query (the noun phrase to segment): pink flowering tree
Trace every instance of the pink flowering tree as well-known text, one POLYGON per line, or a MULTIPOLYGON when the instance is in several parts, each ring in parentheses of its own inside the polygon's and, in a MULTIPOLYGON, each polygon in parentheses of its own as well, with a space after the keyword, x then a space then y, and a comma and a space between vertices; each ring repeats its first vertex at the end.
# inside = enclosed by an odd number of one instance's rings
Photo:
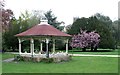
POLYGON ((79 48, 79 47, 83 49, 83 51, 86 51, 86 48, 90 47, 92 52, 93 50, 96 51, 99 43, 100 41, 100 35, 94 31, 90 32, 84 31, 81 30, 81 34, 75 35, 74 34, 72 38, 71 45, 72 47, 79 48))

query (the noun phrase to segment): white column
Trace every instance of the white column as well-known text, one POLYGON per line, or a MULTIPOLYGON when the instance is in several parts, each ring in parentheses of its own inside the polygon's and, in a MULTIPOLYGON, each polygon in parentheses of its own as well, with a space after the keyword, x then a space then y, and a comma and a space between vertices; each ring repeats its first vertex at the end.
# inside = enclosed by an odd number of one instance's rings
POLYGON ((53 52, 55 52, 55 39, 53 39, 53 52))
POLYGON ((42 53, 43 49, 42 45, 43 45, 41 41, 40 44, 40 50, 42 53))
POLYGON ((30 52, 32 56, 32 40, 30 38, 30 52))
POLYGON ((34 51, 34 40, 32 39, 30 39, 30 41, 31 45, 30 43, 31 54, 33 57, 34 51))
POLYGON ((66 52, 68 55, 68 38, 66 41, 66 52))
POLYGON ((49 52, 48 47, 49 39, 46 39, 46 57, 49 58, 49 52))
POLYGON ((21 54, 21 39, 17 39, 19 40, 19 54, 21 54))
POLYGON ((43 50, 43 44, 41 39, 39 39, 40 49, 40 54, 43 50))
POLYGON ((33 47, 33 56, 34 54, 34 38, 33 41, 33 45, 32 43, 33 47))

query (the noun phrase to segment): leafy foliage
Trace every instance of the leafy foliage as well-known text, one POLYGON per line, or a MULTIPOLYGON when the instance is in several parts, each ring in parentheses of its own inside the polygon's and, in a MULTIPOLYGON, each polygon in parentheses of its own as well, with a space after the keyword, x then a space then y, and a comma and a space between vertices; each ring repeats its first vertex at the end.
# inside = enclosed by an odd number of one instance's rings
MULTIPOLYGON (((75 35, 73 36, 71 44, 72 47, 75 47, 80 48, 78 47, 82 48, 86 48, 89 47, 93 48, 97 47, 100 41, 100 36, 97 32, 96 34, 95 31, 91 32, 82 31, 81 29, 81 34, 75 35)), ((92 50, 92 49, 91 48, 91 50, 92 50)))
POLYGON ((116 44, 119 45, 120 45, 120 19, 119 19, 115 21, 114 21, 112 25, 113 27, 113 35, 116 41, 116 44))
POLYGON ((11 20, 9 25, 12 26, 8 29, 6 29, 8 30, 3 33, 3 43, 2 41, 3 45, 3 50, 8 50, 12 49, 12 51, 15 51, 15 49, 18 49, 18 41, 17 37, 13 36, 19 33, 24 31, 29 28, 28 19, 24 19, 21 15, 19 18, 20 19, 17 19, 13 17, 11 20))
POLYGON ((60 24, 64 22, 60 22, 57 21, 57 17, 53 16, 55 15, 51 13, 53 12, 50 10, 48 11, 44 14, 48 21, 48 25, 49 24, 60 30, 63 30, 64 26, 59 26, 62 25, 60 24))
POLYGON ((115 47, 115 40, 112 34, 112 29, 111 28, 112 24, 110 27, 108 27, 111 22, 112 21, 108 19, 109 18, 104 18, 109 20, 107 20, 107 23, 106 20, 104 21, 100 21, 102 20, 97 18, 99 17, 93 16, 92 16, 88 18, 83 18, 85 17, 77 19, 72 25, 70 29, 68 31, 69 34, 74 35, 78 34, 80 30, 80 29, 89 31, 90 32, 96 30, 94 31, 98 32, 101 37, 101 41, 99 47, 102 48, 107 48, 114 49, 115 47))
MULTIPOLYGON (((34 25, 38 24, 40 19, 41 13, 37 14, 35 13, 31 14, 27 11, 24 12, 26 13, 21 13, 21 14, 17 20, 15 17, 12 17, 9 24, 8 25, 10 26, 9 29, 6 30, 3 34, 3 43, 2 41, 3 45, 3 50, 4 50, 7 51, 5 50, 15 51, 15 49, 18 49, 18 41, 17 37, 13 36, 24 31, 30 28, 34 25)), ((28 40, 24 42, 22 42, 22 51, 23 53, 25 48, 30 49, 28 47, 30 43, 29 42, 31 41, 28 40)), ((35 45, 36 47, 35 48, 39 49, 39 44, 38 40, 35 40, 35 45)), ((56 22, 51 22, 56 24, 54 25, 58 25, 56 19, 53 20, 56 22)), ((43 45, 43 46, 46 51, 46 48, 44 44, 43 45)), ((50 47, 52 47, 51 45, 50 47)))
POLYGON ((10 24, 11 19, 15 16, 13 16, 13 11, 9 9, 2 9, 2 28, 3 32, 7 30, 8 28, 9 30, 10 24))
POLYGON ((16 48, 17 50, 18 48, 18 42, 17 37, 13 36, 27 29, 28 26, 26 25, 28 25, 27 21, 24 20, 24 22, 21 18, 21 17, 17 20, 14 18, 12 19, 10 25, 11 25, 10 29, 6 31, 3 35, 3 48, 6 49, 6 48, 8 49, 12 49, 14 52, 16 48))
POLYGON ((109 28, 111 31, 112 29, 112 20, 107 16, 101 15, 100 13, 96 13, 94 16, 100 21, 106 23, 106 25, 105 26, 109 28))

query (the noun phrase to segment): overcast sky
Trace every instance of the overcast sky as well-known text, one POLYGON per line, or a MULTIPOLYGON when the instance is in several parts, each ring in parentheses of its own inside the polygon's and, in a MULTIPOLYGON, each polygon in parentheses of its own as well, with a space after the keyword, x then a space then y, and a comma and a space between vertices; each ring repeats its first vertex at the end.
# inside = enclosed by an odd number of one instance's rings
POLYGON ((46 11, 51 9, 52 10, 54 15, 58 17, 58 21, 64 21, 65 23, 65 25, 72 24, 73 20, 73 17, 89 17, 95 14, 96 13, 100 13, 106 16, 109 16, 113 21, 118 19, 118 4, 119 0, 5 0, 6 5, 5 8, 9 8, 9 9, 13 10, 14 14, 15 14, 16 18, 20 15, 20 13, 26 10, 30 11, 33 10, 42 10, 46 11))

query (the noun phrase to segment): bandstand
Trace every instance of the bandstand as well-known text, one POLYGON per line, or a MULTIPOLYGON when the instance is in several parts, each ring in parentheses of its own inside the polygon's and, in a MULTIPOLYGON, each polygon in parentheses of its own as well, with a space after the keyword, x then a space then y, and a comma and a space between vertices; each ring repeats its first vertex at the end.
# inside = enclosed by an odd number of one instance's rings
POLYGON ((53 53, 55 56, 54 52, 55 54, 55 41, 59 39, 63 40, 64 42, 65 40, 66 50, 66 51, 58 54, 64 54, 62 55, 68 54, 68 44, 69 38, 72 36, 70 35, 60 31, 47 23, 48 21, 44 19, 42 20, 41 20, 40 24, 36 25, 29 29, 21 33, 15 35, 17 38, 18 36, 19 44, 19 55, 23 56, 27 56, 31 57, 40 56, 48 58, 53 56, 53 53), (21 45, 22 47, 21 43, 26 40, 30 40, 30 50, 29 54, 28 52, 21 52, 21 45), (39 40, 40 44, 40 52, 37 54, 35 53, 34 44, 35 41, 33 40, 39 40), (49 46, 48 48, 49 41, 53 41, 52 48, 52 54, 49 54, 49 48, 48 50, 49 46), (46 50, 45 54, 40 53, 43 51, 43 42, 42 44, 43 40, 46 44, 46 50))

